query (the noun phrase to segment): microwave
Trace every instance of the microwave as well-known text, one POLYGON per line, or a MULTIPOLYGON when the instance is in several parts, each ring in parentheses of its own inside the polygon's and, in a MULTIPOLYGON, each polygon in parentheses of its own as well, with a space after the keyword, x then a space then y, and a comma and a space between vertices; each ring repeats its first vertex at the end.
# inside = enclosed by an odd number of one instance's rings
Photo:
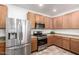
POLYGON ((38 29, 44 29, 45 28, 45 24, 37 23, 35 23, 35 28, 38 29))

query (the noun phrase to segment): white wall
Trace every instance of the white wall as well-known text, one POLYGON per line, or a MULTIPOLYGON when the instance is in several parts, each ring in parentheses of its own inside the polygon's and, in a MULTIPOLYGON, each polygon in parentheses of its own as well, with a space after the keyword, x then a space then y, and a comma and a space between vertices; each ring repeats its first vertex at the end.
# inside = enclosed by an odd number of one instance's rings
POLYGON ((0 29, 0 37, 4 37, 5 35, 5 29, 0 29))
MULTIPOLYGON (((16 18, 24 20, 25 19, 27 19, 26 14, 28 11, 27 9, 22 8, 12 5, 8 4, 7 7, 8 5, 8 18, 15 18, 16 20, 16 18)), ((5 29, 0 29, 0 37, 5 36, 6 32, 5 33, 5 29)))
POLYGON ((10 18, 14 18, 23 19, 27 19, 26 14, 28 11, 27 9, 21 8, 10 4, 6 5, 8 6, 8 17, 10 18))

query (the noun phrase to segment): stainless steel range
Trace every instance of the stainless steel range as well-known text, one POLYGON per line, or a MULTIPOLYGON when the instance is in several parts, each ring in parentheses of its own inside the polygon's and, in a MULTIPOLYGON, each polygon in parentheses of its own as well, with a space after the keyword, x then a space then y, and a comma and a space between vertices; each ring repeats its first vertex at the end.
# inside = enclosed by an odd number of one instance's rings
POLYGON ((47 48, 47 36, 46 35, 42 35, 37 37, 38 41, 38 51, 42 50, 46 48, 47 48))
POLYGON ((46 48, 47 48, 47 35, 44 34, 40 31, 38 31, 34 33, 37 37, 37 44, 38 46, 37 47, 38 51, 42 50, 46 48))

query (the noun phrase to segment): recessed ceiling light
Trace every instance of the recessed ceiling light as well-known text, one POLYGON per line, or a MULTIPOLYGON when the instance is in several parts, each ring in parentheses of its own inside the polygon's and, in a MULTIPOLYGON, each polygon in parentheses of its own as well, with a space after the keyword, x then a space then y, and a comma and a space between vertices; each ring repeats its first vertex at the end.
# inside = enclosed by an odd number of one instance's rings
POLYGON ((52 10, 53 12, 57 12, 57 10, 55 9, 52 10))
POLYGON ((40 7, 44 6, 42 5, 44 4, 39 4, 40 7))

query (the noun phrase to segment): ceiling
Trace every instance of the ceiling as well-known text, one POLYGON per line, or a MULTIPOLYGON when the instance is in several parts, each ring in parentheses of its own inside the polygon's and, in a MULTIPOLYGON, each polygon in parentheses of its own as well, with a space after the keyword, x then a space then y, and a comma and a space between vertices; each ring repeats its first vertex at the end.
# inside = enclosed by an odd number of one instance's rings
POLYGON ((31 10, 38 12, 43 13, 50 16, 54 16, 59 14, 65 12, 79 8, 79 4, 45 4, 41 7, 37 4, 12 4, 16 6, 17 6, 31 10), (55 12, 51 11, 54 9, 58 10, 55 12))

